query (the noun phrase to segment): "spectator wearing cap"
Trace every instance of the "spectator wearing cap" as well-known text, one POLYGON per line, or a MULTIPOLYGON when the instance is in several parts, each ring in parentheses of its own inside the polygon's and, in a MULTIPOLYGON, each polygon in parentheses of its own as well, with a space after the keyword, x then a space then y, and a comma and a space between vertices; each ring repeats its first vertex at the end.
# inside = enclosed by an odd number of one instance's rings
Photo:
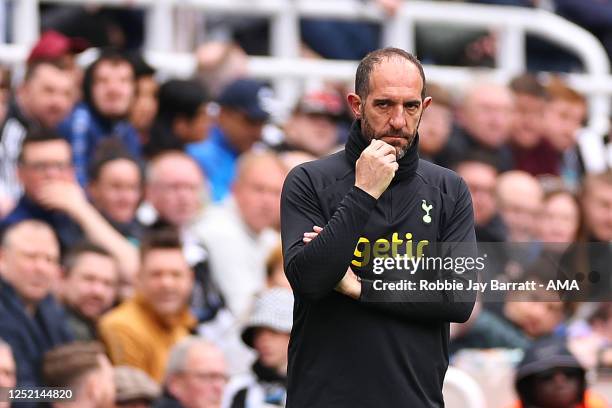
POLYGON ((255 302, 253 312, 242 333, 242 340, 257 352, 257 359, 252 368, 252 372, 238 378, 229 385, 227 392, 230 397, 231 408, 285 406, 286 396, 286 384, 288 357, 287 358, 289 340, 293 318, 293 296, 290 290, 282 288, 274 288, 263 292, 255 302))
POLYGON ((149 234, 141 246, 141 267, 136 282, 136 295, 109 312, 100 319, 98 327, 99 334, 104 343, 114 365, 128 365, 141 369, 157 381, 161 381, 165 371, 168 354, 173 345, 194 330, 197 322, 189 308, 189 302, 193 287, 193 272, 184 256, 181 243, 176 233, 170 230, 160 230, 149 234))
POLYGON ((200 142, 207 137, 210 130, 211 119, 207 112, 208 96, 206 91, 199 81, 193 80, 182 80, 174 79, 166 82, 160 87, 158 96, 159 102, 159 109, 151 130, 150 138, 144 148, 146 156, 151 157, 168 150, 179 150, 184 151, 187 144, 200 142))
POLYGON ((513 404, 511 408, 526 408, 530 407, 543 408, 603 408, 609 406, 604 399, 588 389, 586 381, 586 372, 576 359, 567 348, 563 340, 555 338, 547 338, 534 343, 526 352, 523 359, 518 366, 515 377, 515 386, 520 400, 513 404))
POLYGON ((23 191, 17 176, 17 160, 21 150, 22 144, 28 130, 35 128, 44 128, 55 129, 70 112, 75 102, 74 82, 71 74, 56 63, 49 61, 44 60, 33 62, 28 65, 23 83, 19 87, 9 102, 5 120, 0 129, 0 196, 14 204, 23 191))
POLYGON ((60 124, 59 131, 64 135, 71 145, 73 152, 73 160, 75 167, 78 181, 84 187, 87 183, 87 170, 96 148, 100 141, 113 137, 119 139, 126 150, 136 158, 141 158, 141 146, 136 129, 127 121, 135 93, 135 76, 132 64, 123 54, 108 49, 94 62, 86 70, 83 83, 83 92, 84 100, 78 104, 68 117, 60 124))
POLYGON ((64 400, 58 399, 50 404, 53 408, 72 407, 114 408, 115 396, 116 392, 113 375, 113 370, 101 344, 94 342, 73 342, 53 349, 47 352, 44 357, 42 369, 45 386, 54 387, 72 390, 72 400, 64 400))
POLYGON ((118 366, 113 368, 116 391, 115 404, 116 408, 147 408, 151 407, 153 403, 159 396, 161 391, 160 386, 143 371, 133 367, 127 366, 118 366))
POLYGON ((212 127, 207 139, 199 143, 188 145, 187 151, 199 164, 210 181, 213 201, 218 202, 224 199, 230 192, 232 184, 236 176, 236 163, 239 156, 251 149, 256 142, 260 141, 264 125, 269 118, 269 114, 266 108, 266 104, 272 96, 272 90, 261 83, 250 79, 238 79, 230 84, 222 91, 217 100, 219 108, 216 125, 212 127))
POLYGON ((74 84, 78 87, 82 84, 83 73, 76 61, 76 56, 88 48, 89 46, 88 42, 83 38, 69 37, 55 30, 46 30, 40 37, 38 41, 31 50, 27 60, 28 65, 41 61, 49 61, 57 64, 70 72, 74 80, 74 84))
POLYGON ((40 386, 42 382, 40 372, 43 354, 51 348, 73 340, 67 325, 65 315, 51 293, 52 288, 57 287, 60 270, 59 261, 59 246, 53 230, 44 222, 33 220, 26 220, 12 226, 5 233, 2 239, 0 249, 0 337, 11 346, 17 366, 17 385, 21 387, 30 386, 40 386))
POLYGON ((190 336, 177 343, 172 349, 169 356, 165 375, 163 395, 155 403, 153 408, 221 408, 225 389, 229 378, 224 355, 215 345, 200 337, 190 336))
POLYGON ((281 151, 301 150, 318 157, 331 153, 338 144, 338 121, 343 113, 343 102, 338 94, 330 90, 319 90, 305 94, 298 103, 284 127, 284 142, 274 149, 281 151))

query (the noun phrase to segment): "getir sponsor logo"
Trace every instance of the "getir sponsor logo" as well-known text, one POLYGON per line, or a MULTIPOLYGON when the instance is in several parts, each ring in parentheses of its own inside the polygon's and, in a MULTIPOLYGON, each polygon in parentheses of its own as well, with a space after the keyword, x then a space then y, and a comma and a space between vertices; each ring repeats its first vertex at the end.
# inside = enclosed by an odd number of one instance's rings
POLYGON ((373 242, 364 237, 360 237, 354 251, 354 257, 350 264, 356 267, 363 267, 369 264, 373 258, 383 258, 390 257, 395 258, 399 256, 410 258, 416 255, 417 259, 423 256, 423 248, 429 244, 428 240, 413 241, 413 233, 405 233, 400 239, 400 233, 394 232, 391 237, 391 241, 381 238, 373 242))

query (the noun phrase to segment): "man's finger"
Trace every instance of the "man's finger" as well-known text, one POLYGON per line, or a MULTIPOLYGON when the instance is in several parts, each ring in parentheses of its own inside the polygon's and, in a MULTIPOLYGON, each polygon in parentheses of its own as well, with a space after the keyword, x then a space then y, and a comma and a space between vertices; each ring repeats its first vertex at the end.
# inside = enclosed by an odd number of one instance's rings
POLYGON ((387 154, 382 157, 383 162, 388 163, 390 163, 397 162, 397 158, 395 152, 395 151, 392 153, 387 154))
POLYGON ((323 228, 318 226, 314 226, 313 229, 314 231, 318 233, 322 231, 323 229, 323 228))

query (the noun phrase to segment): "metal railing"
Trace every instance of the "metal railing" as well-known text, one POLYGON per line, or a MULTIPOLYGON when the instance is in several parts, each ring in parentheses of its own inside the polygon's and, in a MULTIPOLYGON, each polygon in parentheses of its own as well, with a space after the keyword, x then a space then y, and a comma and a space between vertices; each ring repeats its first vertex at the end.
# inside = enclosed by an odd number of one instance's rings
POLYGON ((431 66, 425 67, 429 80, 450 86, 466 85, 473 81, 475 76, 486 73, 496 80, 504 81, 525 70, 525 35, 529 33, 542 37, 574 52, 584 64, 586 74, 573 74, 568 76, 571 85, 588 95, 590 112, 589 129, 599 134, 607 130, 612 90, 612 81, 608 57, 600 42, 590 32, 547 11, 511 7, 407 0, 395 16, 389 17, 373 4, 357 0, 97 0, 93 1, 75 0, 17 0, 13 8, 13 37, 17 46, 0 45, 0 60, 22 60, 25 56, 24 47, 29 47, 37 39, 39 22, 38 3, 106 5, 147 8, 146 56, 157 68, 179 76, 190 75, 195 67, 194 55, 172 53, 177 28, 172 17, 173 10, 179 8, 210 13, 269 17, 271 24, 271 57, 250 57, 248 68, 252 75, 273 80, 280 99, 288 103, 296 98, 300 89, 300 81, 311 78, 350 80, 354 77, 356 62, 345 61, 313 60, 299 58, 299 17, 310 17, 382 22, 383 45, 392 45, 411 51, 415 51, 414 34, 415 23, 446 23, 469 27, 495 30, 498 38, 496 68, 476 70, 472 68, 431 66))

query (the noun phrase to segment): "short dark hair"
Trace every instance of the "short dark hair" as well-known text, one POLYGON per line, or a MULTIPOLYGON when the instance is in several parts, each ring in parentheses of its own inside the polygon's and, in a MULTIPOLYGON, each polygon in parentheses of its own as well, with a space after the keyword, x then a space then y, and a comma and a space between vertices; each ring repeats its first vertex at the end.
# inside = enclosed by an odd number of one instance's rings
POLYGON ((421 99, 426 98, 426 80, 423 68, 419 60, 413 55, 401 49, 392 47, 388 47, 376 50, 369 53, 361 60, 358 66, 355 79, 355 92, 360 98, 365 99, 369 93, 369 84, 371 74, 375 66, 379 64, 384 60, 388 60, 392 58, 402 58, 412 63, 418 68, 423 84, 421 94, 421 99))
POLYGON ((70 275, 71 271, 77 263, 79 258, 83 255, 87 253, 92 253, 106 257, 113 258, 113 256, 105 249, 100 246, 88 241, 84 241, 78 243, 70 248, 66 254, 63 259, 63 265, 66 275, 70 275))
POLYGON ((481 164, 486 165, 493 168, 497 173, 497 164, 495 156, 488 152, 483 150, 472 150, 451 160, 450 168, 456 171, 462 164, 469 163, 477 163, 481 164))
POLYGON ((59 346, 45 353, 43 358, 42 367, 42 372, 45 385, 51 387, 67 387, 74 388, 79 385, 79 381, 87 374, 91 371, 100 368, 99 356, 104 355, 104 348, 99 342, 89 342, 77 341, 59 346))
POLYGON ((68 142, 63 136, 53 129, 40 127, 38 126, 32 126, 27 132, 22 144, 20 151, 18 155, 18 163, 23 163, 25 151, 27 146, 32 144, 45 142, 56 141, 61 141, 68 142))
POLYGON ((93 102, 92 88, 96 71, 99 65, 105 62, 109 62, 112 64, 128 64, 130 67, 134 76, 134 82, 135 80, 135 70, 131 60, 121 51, 114 48, 107 48, 102 51, 97 59, 90 65, 89 65, 85 71, 83 79, 83 98, 91 107, 96 108, 93 102))
POLYGON ((142 77, 154 76, 156 72, 154 68, 150 65, 146 61, 141 53, 138 52, 128 55, 128 59, 130 60, 134 70, 135 77, 138 79, 142 77))
POLYGON ((529 73, 524 73, 512 79, 508 87, 515 93, 524 94, 543 99, 547 97, 546 87, 541 83, 535 74, 529 73))
POLYGON ((180 116, 186 117, 190 119, 194 117, 202 105, 210 100, 209 96, 206 90, 200 82, 195 80, 189 80, 173 79, 164 83, 160 88, 158 94, 159 103, 158 112, 158 117, 165 117, 170 120, 180 116))
POLYGON ((42 59, 44 60, 37 60, 32 62, 28 64, 24 77, 24 82, 29 82, 36 74, 40 67, 48 65, 60 70, 64 70, 65 68, 60 62, 52 60, 42 59))
POLYGON ((144 174, 144 170, 141 163, 131 154, 126 149, 122 142, 118 138, 110 137, 100 142, 96 147, 93 156, 93 158, 88 168, 88 176, 90 181, 94 182, 98 180, 104 167, 109 163, 118 160, 126 160, 132 162, 138 167, 141 183, 143 185, 144 174))
POLYGON ((157 229, 149 229, 142 240, 140 248, 140 257, 142 261, 151 251, 162 249, 175 249, 182 250, 182 243, 177 229, 167 226, 164 227, 157 229))

